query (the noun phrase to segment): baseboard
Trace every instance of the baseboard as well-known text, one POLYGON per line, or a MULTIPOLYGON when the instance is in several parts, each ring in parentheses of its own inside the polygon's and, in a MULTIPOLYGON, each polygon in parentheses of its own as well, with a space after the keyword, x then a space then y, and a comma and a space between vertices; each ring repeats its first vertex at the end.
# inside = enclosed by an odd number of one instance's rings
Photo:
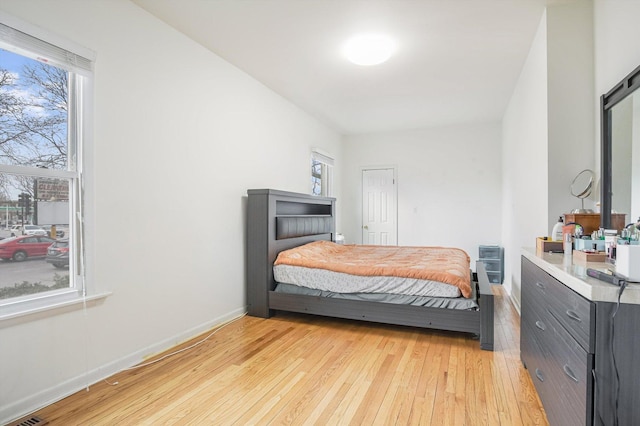
POLYGON ((124 357, 109 363, 52 387, 39 392, 7 406, 0 406, 0 424, 6 424, 19 419, 75 393, 84 389, 89 390, 90 386, 107 378, 123 370, 136 365, 149 358, 149 354, 160 354, 217 326, 246 314, 246 308, 241 308, 216 318, 152 345, 146 347, 124 357))
POLYGON ((512 304, 516 310, 519 316, 521 316, 521 308, 519 303, 510 293, 509 298, 512 304))

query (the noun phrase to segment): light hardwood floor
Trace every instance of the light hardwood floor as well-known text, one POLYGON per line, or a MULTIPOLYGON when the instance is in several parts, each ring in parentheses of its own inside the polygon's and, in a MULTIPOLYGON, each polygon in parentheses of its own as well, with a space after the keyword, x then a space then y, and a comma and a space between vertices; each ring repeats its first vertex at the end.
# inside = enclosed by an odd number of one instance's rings
POLYGON ((270 319, 244 317, 222 329, 201 345, 152 365, 118 374, 108 380, 116 386, 101 382, 33 414, 54 425, 158 425, 171 424, 216 425, 280 424, 357 425, 516 425, 547 424, 546 417, 531 381, 519 358, 519 317, 500 286, 496 286, 495 352, 480 351, 478 341, 466 334, 408 328, 293 314, 280 314, 270 319))

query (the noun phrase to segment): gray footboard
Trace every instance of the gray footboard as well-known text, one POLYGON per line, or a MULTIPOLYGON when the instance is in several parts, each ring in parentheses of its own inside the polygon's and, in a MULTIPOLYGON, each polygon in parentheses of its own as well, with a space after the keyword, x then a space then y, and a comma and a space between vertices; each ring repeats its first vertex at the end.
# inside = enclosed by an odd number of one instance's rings
POLYGON ((493 351, 494 347, 494 297, 488 277, 483 263, 477 260, 476 265, 476 271, 475 277, 478 283, 480 314, 480 348, 486 350, 493 351))

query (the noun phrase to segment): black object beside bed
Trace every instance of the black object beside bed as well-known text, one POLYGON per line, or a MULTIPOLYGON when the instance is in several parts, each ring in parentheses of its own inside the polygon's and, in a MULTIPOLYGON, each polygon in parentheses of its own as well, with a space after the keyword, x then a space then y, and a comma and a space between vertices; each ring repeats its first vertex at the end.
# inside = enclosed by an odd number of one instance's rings
POLYGON ((490 284, 482 263, 477 261, 472 283, 475 287, 475 298, 479 308, 474 310, 464 310, 369 301, 277 292, 273 272, 273 264, 279 252, 311 242, 322 240, 333 241, 335 233, 335 198, 320 197, 270 189, 248 190, 247 220, 247 285, 248 315, 267 318, 279 310, 384 323, 478 334, 482 350, 493 350, 494 334, 494 299, 490 284))

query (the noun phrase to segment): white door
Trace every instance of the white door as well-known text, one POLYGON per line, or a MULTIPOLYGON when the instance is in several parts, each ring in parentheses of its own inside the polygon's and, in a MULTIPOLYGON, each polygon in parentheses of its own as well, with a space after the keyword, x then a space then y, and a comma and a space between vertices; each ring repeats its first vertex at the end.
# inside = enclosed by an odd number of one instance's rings
POLYGON ((385 169, 370 169, 362 171, 362 200, 363 204, 362 209, 363 214, 362 225, 362 240, 363 244, 375 245, 397 245, 397 213, 396 188, 393 168, 385 169))

